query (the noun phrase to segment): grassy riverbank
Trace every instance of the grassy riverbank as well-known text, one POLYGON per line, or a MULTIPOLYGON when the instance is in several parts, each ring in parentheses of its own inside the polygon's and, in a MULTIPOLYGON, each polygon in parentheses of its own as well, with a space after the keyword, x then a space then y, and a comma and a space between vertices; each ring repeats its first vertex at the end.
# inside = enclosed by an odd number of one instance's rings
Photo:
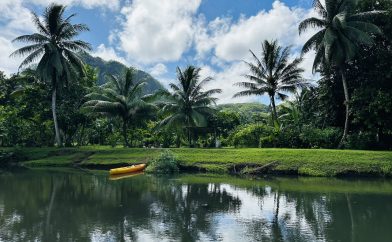
MULTIPOLYGON (((179 149, 171 149, 178 159, 183 169, 189 169, 217 173, 241 172, 244 168, 248 170, 256 169, 261 166, 275 162, 268 172, 273 173, 282 173, 317 176, 360 175, 392 176, 392 152, 386 151, 329 150, 319 149, 259 149, 255 148, 243 149, 194 149, 183 148, 179 149)), ((18 156, 24 160, 22 164, 28 166, 77 166, 95 168, 108 168, 126 165, 136 163, 143 163, 147 162, 158 155, 162 150, 158 149, 118 148, 113 148, 101 146, 88 146, 90 147, 72 148, 25 148, 17 150, 18 156)), ((12 149, 3 149, 1 150, 12 151, 12 149)))

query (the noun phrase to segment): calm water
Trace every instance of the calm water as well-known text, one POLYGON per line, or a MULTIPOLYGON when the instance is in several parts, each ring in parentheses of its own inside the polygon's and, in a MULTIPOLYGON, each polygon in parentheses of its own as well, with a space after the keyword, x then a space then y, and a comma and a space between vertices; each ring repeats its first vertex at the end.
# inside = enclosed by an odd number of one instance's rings
POLYGON ((65 170, 33 170, 35 171, 0 172, 0 241, 242 241, 392 241, 392 181, 384 180, 345 180, 318 178, 276 178, 257 180, 249 180, 219 176, 201 175, 185 175, 168 178, 161 178, 143 175, 117 180, 109 180, 107 175, 101 172, 96 173, 65 170))

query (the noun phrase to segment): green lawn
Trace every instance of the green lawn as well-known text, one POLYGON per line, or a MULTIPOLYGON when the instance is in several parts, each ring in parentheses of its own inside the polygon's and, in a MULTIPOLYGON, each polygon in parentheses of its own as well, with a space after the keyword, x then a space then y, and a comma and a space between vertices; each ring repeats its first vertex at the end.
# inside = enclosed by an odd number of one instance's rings
MULTIPOLYGON (((370 174, 384 176, 392 176, 392 151, 368 151, 346 150, 306 149, 264 149, 255 148, 233 149, 229 148, 225 149, 195 149, 181 148, 179 149, 171 149, 183 166, 203 169, 209 172, 220 173, 226 173, 235 166, 241 167, 267 164, 274 161, 278 161, 278 165, 273 170, 277 172, 286 172, 297 173, 301 175, 320 176, 334 176, 346 173, 370 174)), ((111 166, 147 162, 158 155, 161 151, 160 149, 124 148, 114 148, 103 146, 87 146, 89 147, 59 149, 55 148, 26 148, 19 150, 27 160, 24 164, 30 166, 68 166, 76 164, 81 166, 98 165, 109 165, 111 166)))

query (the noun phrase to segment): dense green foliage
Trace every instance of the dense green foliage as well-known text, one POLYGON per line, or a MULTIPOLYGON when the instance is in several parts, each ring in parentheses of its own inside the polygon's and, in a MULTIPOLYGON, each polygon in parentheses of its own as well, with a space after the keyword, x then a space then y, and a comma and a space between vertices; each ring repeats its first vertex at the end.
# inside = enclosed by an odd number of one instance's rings
POLYGON ((306 82, 302 78, 302 74, 304 70, 299 67, 302 60, 301 58, 297 58, 290 62, 289 63, 290 47, 283 48, 279 46, 277 40, 270 42, 266 40, 262 43, 262 51, 261 58, 259 58, 250 50, 255 63, 246 62, 251 73, 244 76, 250 81, 237 83, 235 84, 246 89, 233 95, 235 97, 257 95, 263 95, 267 94, 269 96, 272 109, 272 116, 274 121, 278 122, 275 100, 277 98, 284 101, 289 96, 285 93, 293 93, 298 88, 306 86, 306 82))
POLYGON ((357 0, 326 0, 324 7, 319 0, 314 0, 314 7, 321 18, 310 17, 299 24, 299 34, 310 27, 322 28, 306 42, 303 47, 302 52, 305 53, 313 49, 317 52, 314 59, 313 70, 319 70, 330 71, 331 67, 336 69, 341 78, 345 99, 344 104, 346 108, 345 113, 345 122, 343 135, 339 146, 342 147, 348 135, 350 110, 350 97, 348 89, 348 83, 346 79, 346 72, 343 67, 345 63, 352 61, 359 51, 362 46, 367 46, 371 45, 375 42, 371 36, 377 34, 381 34, 381 29, 370 21, 381 12, 377 11, 364 11, 356 12, 357 0))
POLYGON ((192 146, 193 135, 192 132, 194 128, 203 127, 207 126, 208 117, 214 114, 214 109, 209 106, 216 103, 216 98, 211 96, 222 91, 219 89, 212 89, 204 91, 203 89, 206 84, 212 80, 209 76, 200 81, 200 69, 193 66, 189 66, 183 70, 177 67, 177 74, 178 84, 174 83, 169 84, 171 91, 162 90, 159 94, 160 99, 157 103, 161 108, 161 114, 164 118, 159 124, 159 128, 167 128, 170 130, 174 130, 178 133, 182 133, 184 128, 187 130, 187 136, 189 147, 192 146))
POLYGON ((303 47, 303 51, 317 50, 313 70, 320 73, 320 79, 312 86, 305 85, 299 65, 301 57, 291 58, 290 48, 281 48, 276 41, 263 43, 263 51, 260 56, 250 52, 254 62, 248 64, 249 69, 248 82, 239 83, 245 89, 238 95, 268 95, 271 100, 270 106, 258 103, 229 104, 215 105, 218 89, 206 90, 206 83, 214 81, 210 78, 201 80, 199 76, 200 68, 193 66, 177 70, 178 83, 171 83, 168 91, 147 73, 134 69, 132 73, 123 64, 113 61, 108 62, 77 51, 87 49, 89 44, 74 39, 80 31, 87 30, 86 26, 72 23, 63 17, 64 7, 50 4, 42 18, 33 17, 38 33, 17 38, 24 41, 38 43, 20 49, 15 53, 22 54, 31 53, 21 65, 27 68, 9 77, 0 72, 0 146, 52 146, 56 143, 67 146, 108 145, 114 147, 120 144, 131 147, 218 147, 337 148, 343 135, 343 147, 349 149, 392 149, 392 2, 386 1, 360 0, 357 4, 351 0, 327 0, 325 6, 316 0, 314 6, 320 17, 304 20, 300 26, 300 32, 310 27, 319 30, 303 47), (64 40, 66 44, 55 47, 51 40, 56 34, 56 24, 62 24, 69 33, 64 40), (60 21, 54 25, 48 24, 56 18, 60 21), (35 63, 35 57, 43 57, 35 63), (281 99, 280 103, 275 103, 275 99, 281 99), (51 76, 50 70, 57 72, 51 76))
POLYGON ((148 173, 163 174, 170 174, 179 172, 178 163, 173 153, 169 150, 164 150, 158 157, 149 162, 147 167, 145 171, 148 173))
POLYGON ((64 18, 65 6, 52 4, 45 9, 42 22, 37 15, 33 13, 33 22, 39 32, 29 35, 23 35, 16 38, 13 42, 25 42, 30 44, 15 51, 11 56, 27 56, 21 63, 19 68, 27 66, 33 63, 38 57, 40 59, 35 69, 36 75, 40 80, 50 84, 52 96, 52 112, 56 136, 56 143, 59 147, 63 145, 61 138, 57 117, 56 108, 57 94, 59 89, 70 84, 70 82, 75 82, 84 75, 83 64, 77 52, 83 52, 91 49, 90 45, 82 40, 73 40, 80 32, 89 30, 87 26, 83 24, 72 24, 71 20, 74 14, 64 18))
POLYGON ((105 84, 97 89, 98 90, 85 96, 89 99, 84 105, 86 110, 105 115, 109 117, 120 117, 122 120, 122 132, 124 139, 124 146, 130 147, 127 135, 128 130, 128 126, 131 121, 135 124, 148 118, 154 109, 153 105, 149 103, 149 96, 143 95, 143 87, 145 83, 144 81, 136 82, 133 79, 133 69, 128 69, 124 78, 120 78, 116 76, 110 75, 109 81, 105 84))

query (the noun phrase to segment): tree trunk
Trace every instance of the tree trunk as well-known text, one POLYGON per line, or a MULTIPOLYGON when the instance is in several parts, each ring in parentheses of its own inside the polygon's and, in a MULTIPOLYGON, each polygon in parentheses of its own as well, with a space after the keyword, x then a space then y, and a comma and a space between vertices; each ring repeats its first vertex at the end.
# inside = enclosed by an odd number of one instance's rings
POLYGON ((191 131, 189 126, 188 128, 188 136, 189 148, 191 148, 192 144, 191 135, 191 131))
POLYGON ((349 97, 347 84, 345 76, 343 70, 340 70, 342 79, 344 94, 345 100, 344 104, 346 108, 345 118, 345 122, 343 135, 338 148, 342 148, 347 137, 349 126, 349 97))
POLYGON ((270 96, 271 106, 272 106, 273 118, 274 123, 275 121, 278 122, 276 107, 275 102, 274 96, 270 96))
POLYGON ((58 146, 62 146, 60 134, 58 126, 56 111, 56 96, 57 92, 56 88, 54 88, 52 94, 52 112, 53 118, 55 129, 55 141, 57 145, 58 146))
POLYGON ((180 134, 178 131, 176 138, 176 147, 179 148, 180 148, 181 141, 180 138, 180 134))
POLYGON ((78 146, 82 146, 83 144, 82 145, 84 135, 85 125, 86 122, 85 121, 82 125, 82 127, 78 141, 78 146))
POLYGON ((124 143, 124 147, 129 147, 129 144, 127 136, 127 123, 124 119, 123 122, 123 131, 124 143))

